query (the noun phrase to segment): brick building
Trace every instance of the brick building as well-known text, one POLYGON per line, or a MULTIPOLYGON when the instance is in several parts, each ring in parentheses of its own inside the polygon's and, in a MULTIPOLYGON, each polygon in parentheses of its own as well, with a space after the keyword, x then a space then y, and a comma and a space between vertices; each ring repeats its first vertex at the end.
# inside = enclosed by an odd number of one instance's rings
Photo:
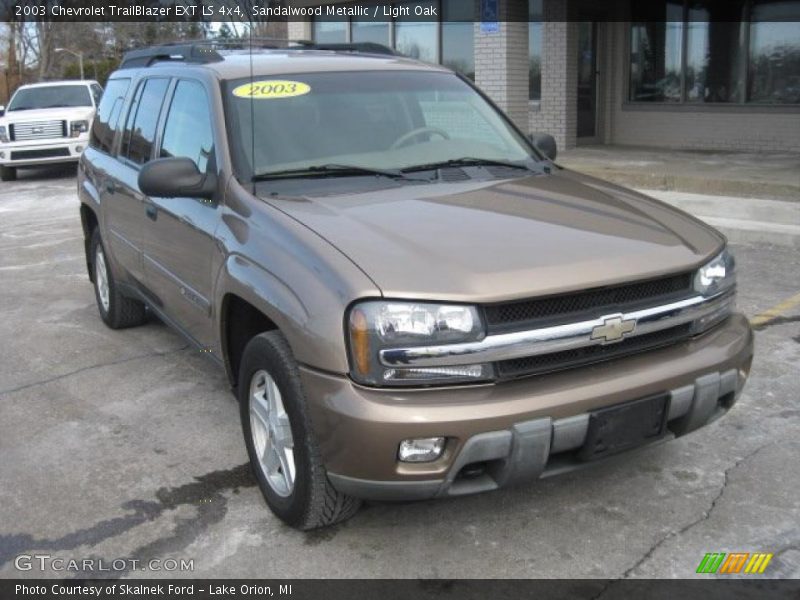
MULTIPOLYGON (((333 42, 372 41, 390 45, 399 52, 423 60, 442 63, 471 77, 524 131, 552 133, 562 148, 595 143, 720 150, 800 151, 800 0, 650 0, 646 2, 569 0, 426 0, 381 3, 399 7, 434 7, 439 16, 437 21, 398 17, 381 20, 321 16, 306 22, 289 22, 288 37, 333 42), (496 21, 485 18, 497 9, 496 21)), ((314 6, 321 3, 301 0, 294 4, 314 6)))

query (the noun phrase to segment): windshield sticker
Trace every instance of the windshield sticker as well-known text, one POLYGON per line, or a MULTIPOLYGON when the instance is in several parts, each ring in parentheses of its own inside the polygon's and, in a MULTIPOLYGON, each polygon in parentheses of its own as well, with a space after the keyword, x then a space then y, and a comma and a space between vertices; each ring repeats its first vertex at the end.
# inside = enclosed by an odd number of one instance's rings
POLYGON ((311 87, 304 83, 296 81, 280 80, 265 80, 252 82, 236 87, 233 91, 233 95, 243 98, 264 99, 270 99, 294 97, 307 94, 311 91, 311 87))

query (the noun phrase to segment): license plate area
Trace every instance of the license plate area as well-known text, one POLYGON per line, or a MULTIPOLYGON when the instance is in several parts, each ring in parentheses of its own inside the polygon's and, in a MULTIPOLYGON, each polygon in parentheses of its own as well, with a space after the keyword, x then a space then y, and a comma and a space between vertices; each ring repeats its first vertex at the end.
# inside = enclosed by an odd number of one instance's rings
POLYGON ((662 394, 591 412, 585 442, 576 455, 579 459, 588 461, 614 454, 658 439, 665 434, 668 409, 668 396, 662 394))

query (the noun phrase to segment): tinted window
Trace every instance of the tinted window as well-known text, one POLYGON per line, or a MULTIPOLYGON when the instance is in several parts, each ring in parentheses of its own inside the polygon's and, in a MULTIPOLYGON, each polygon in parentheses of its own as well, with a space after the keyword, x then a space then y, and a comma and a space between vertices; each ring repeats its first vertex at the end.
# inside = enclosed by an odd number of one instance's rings
POLYGON ((89 90, 86 85, 56 85, 43 87, 23 88, 15 92, 7 111, 16 111, 60 107, 92 106, 89 90))
POLYGON ((143 164, 150 159, 155 136, 156 127, 162 103, 168 86, 169 80, 161 78, 147 80, 140 84, 129 112, 123 136, 123 141, 120 154, 138 164, 143 164))
POLYGON ((105 152, 110 152, 112 145, 125 95, 130 83, 130 79, 116 79, 108 81, 107 90, 98 107, 97 114, 92 127, 90 145, 105 152))
POLYGON ((196 82, 186 81, 180 81, 177 86, 169 109, 160 152, 160 157, 186 157, 193 160, 201 172, 205 172, 209 158, 213 149, 213 139, 208 100, 204 87, 196 82))

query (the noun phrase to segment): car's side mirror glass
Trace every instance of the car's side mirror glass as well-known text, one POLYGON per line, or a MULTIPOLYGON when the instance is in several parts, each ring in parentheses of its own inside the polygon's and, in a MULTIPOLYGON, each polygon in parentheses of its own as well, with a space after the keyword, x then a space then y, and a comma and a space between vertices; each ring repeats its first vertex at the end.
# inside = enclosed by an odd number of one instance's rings
POLYGON ((534 133, 529 136, 531 143, 544 155, 551 160, 555 160, 557 155, 557 145, 553 136, 545 133, 534 133))
POLYGON ((216 176, 212 173, 201 173, 194 162, 188 158, 163 158, 148 162, 142 168, 138 177, 139 190, 144 194, 151 197, 191 197, 212 199, 216 189, 216 176))

